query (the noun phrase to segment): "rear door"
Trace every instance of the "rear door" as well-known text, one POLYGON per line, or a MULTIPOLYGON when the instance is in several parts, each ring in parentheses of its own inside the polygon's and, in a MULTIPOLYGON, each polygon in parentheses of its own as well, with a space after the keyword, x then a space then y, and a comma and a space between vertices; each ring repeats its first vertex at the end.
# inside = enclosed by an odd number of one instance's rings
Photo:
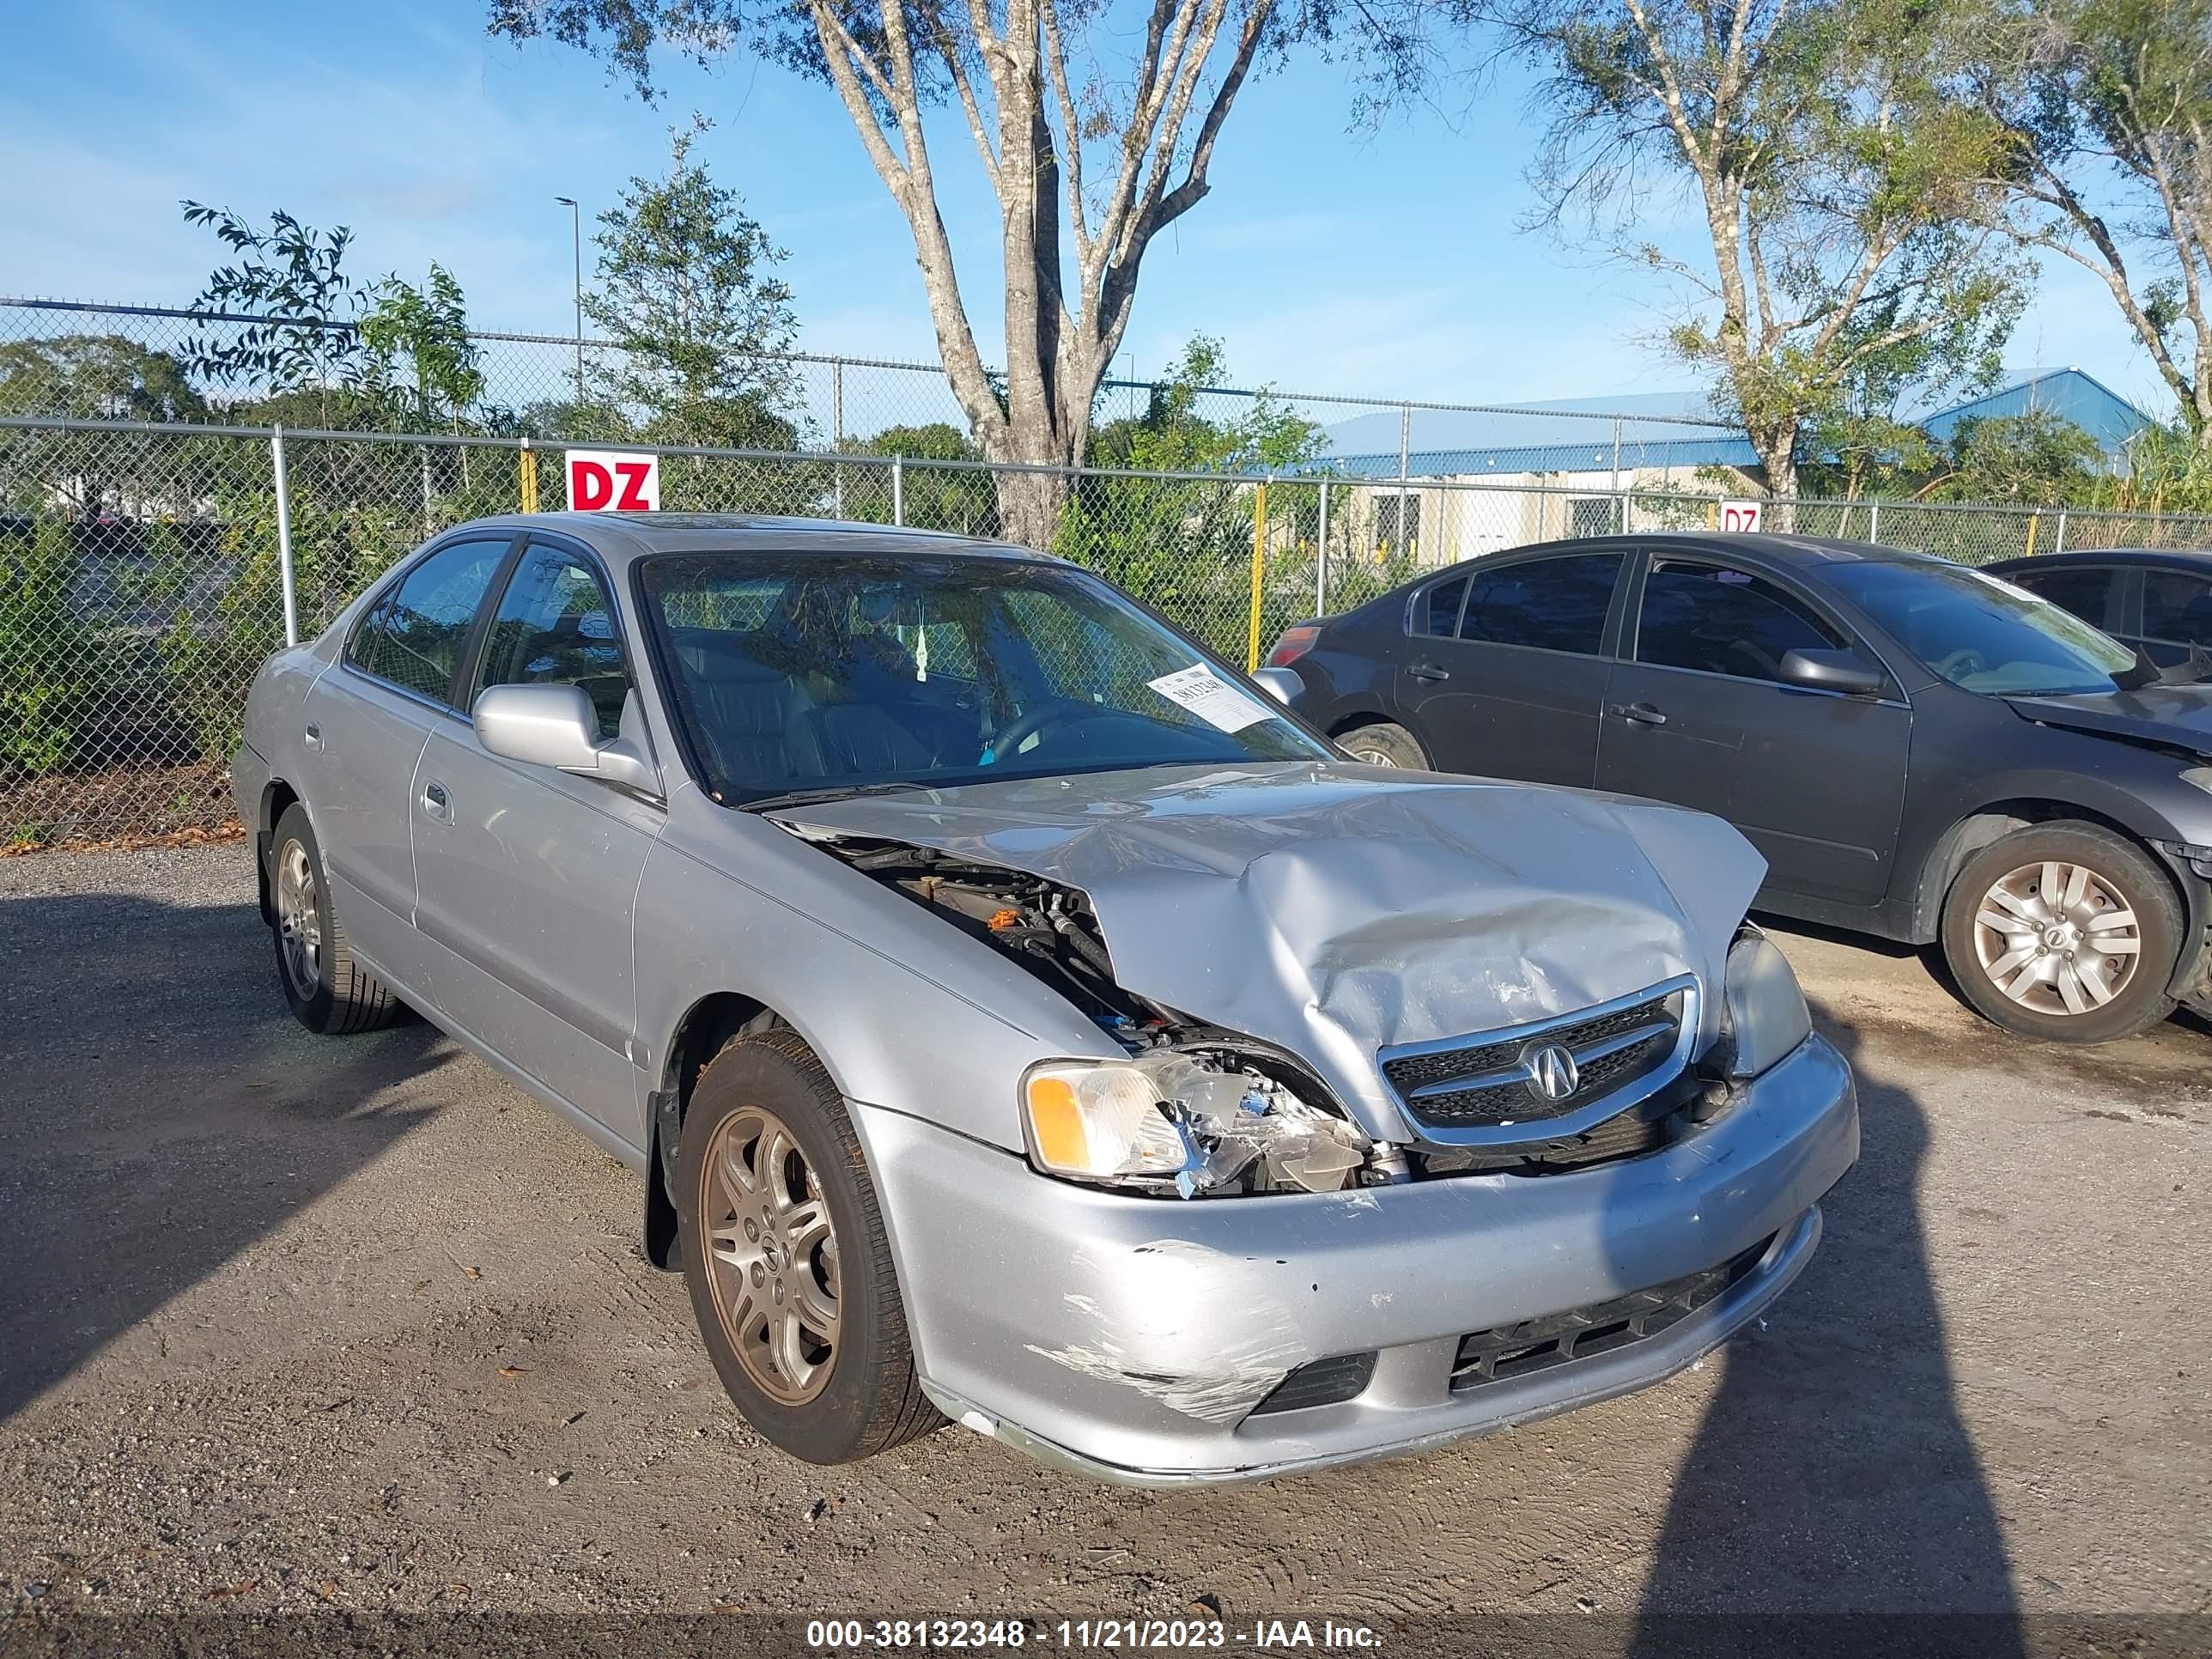
MULTIPOLYGON (((441 724, 423 749, 413 789, 418 926, 431 946, 439 1004, 466 1030, 633 1148, 648 1144, 629 1054, 635 1015, 632 965, 631 906, 647 854, 664 823, 662 806, 604 783, 489 755, 465 721, 441 724)), ((465 701, 494 684, 572 684, 584 688, 598 712, 601 740, 617 736, 634 692, 623 624, 604 570, 580 546, 533 538, 514 567, 487 629, 465 701)), ((641 711, 635 711, 629 736, 642 735, 641 711)))
POLYGON ((1528 559, 1479 560, 1417 592, 1398 679, 1397 700, 1406 721, 1440 769, 1585 787, 1594 782, 1613 602, 1626 555, 1616 550, 1550 555, 1528 559))
POLYGON ((416 896, 410 785, 431 729, 459 718, 451 702, 452 682, 489 586, 515 539, 513 533, 452 540, 417 558, 362 617, 348 641, 339 663, 318 678, 301 709, 307 771, 301 783, 339 914, 364 958, 417 996, 428 996, 426 960, 413 923, 416 896))
POLYGON ((1779 660, 1790 649, 1850 650, 1877 669, 1881 660, 1805 592, 1778 577, 1746 569, 1717 557, 1651 555, 1607 691, 1597 774, 1600 787, 1699 808, 1730 820, 1769 862, 1768 887, 1830 901, 1870 903, 1884 894, 1902 809, 1911 714, 1893 686, 1877 697, 1851 696, 1781 683, 1779 660))
POLYGON ((2163 667, 2188 662, 2193 651, 2212 652, 2212 579, 2187 570, 2144 567, 2141 571, 2140 630, 2120 636, 2136 647, 2163 667))

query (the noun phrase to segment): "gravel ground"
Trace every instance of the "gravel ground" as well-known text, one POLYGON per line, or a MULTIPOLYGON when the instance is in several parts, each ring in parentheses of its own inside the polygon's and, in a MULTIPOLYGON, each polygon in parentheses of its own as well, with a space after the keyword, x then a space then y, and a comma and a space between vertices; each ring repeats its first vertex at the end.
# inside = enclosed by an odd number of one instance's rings
POLYGON ((1859 1068, 1864 1158, 1832 1200, 1822 1252, 1770 1322, 1697 1370, 1640 1395, 1416 1460, 1222 1492, 1138 1494, 1082 1484, 954 1428, 862 1467, 817 1471, 775 1454, 734 1414, 692 1332, 681 1285, 638 1255, 639 1182, 422 1024, 349 1042, 312 1039, 284 1013, 241 847, 0 860, 0 1606, 126 1611, 315 1609, 1175 1613, 1206 1595, 1233 1618, 1296 1612, 1383 1621, 1447 1612, 2212 1613, 2212 1240, 2205 1225, 2212 1033, 2183 1021, 2095 1053, 2036 1048, 2001 1036, 1944 994, 1917 957, 1819 934, 1782 933, 1825 1029, 1859 1068))

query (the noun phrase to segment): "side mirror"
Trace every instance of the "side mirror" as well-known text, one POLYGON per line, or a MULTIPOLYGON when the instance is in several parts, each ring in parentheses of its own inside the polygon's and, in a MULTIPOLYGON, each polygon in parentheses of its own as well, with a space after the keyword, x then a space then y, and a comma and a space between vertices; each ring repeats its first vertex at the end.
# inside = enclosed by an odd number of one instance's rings
POLYGON ((487 688, 476 700, 471 725, 486 751, 514 761, 592 777, 656 797, 661 790, 658 772, 639 742, 627 735, 600 742, 597 711, 584 690, 571 684, 505 684, 487 688))
POLYGON ((1294 700, 1304 690, 1303 681, 1294 670, 1286 667, 1262 666, 1252 671, 1250 676, 1253 681, 1285 706, 1294 706, 1294 700))
POLYGON ((1855 696, 1870 696, 1881 692, 1886 679, 1881 672, 1868 666, 1852 652, 1825 649, 1791 649, 1784 654, 1780 665, 1781 677, 1787 684, 1855 696))

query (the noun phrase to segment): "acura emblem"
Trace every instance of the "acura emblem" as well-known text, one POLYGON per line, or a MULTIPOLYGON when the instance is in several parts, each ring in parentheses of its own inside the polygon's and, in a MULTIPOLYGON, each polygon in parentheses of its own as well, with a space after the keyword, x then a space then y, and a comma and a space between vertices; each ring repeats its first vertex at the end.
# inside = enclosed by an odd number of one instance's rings
POLYGON ((1540 1097, 1553 1103, 1565 1102, 1574 1095, 1579 1085, 1578 1069, 1572 1053, 1562 1044, 1549 1044, 1532 1050, 1525 1058, 1530 1090, 1540 1097))

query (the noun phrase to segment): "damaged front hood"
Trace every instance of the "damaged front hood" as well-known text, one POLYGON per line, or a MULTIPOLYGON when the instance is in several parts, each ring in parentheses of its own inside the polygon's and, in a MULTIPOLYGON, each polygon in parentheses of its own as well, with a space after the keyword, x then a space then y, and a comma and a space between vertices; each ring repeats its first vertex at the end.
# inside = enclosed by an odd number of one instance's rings
POLYGON ((1577 791, 1395 771, 1346 763, 1285 763, 1233 767, 1178 767, 975 785, 795 807, 770 815, 793 827, 908 843, 1019 871, 1083 890, 1094 906, 1117 980, 1126 989, 1200 1019, 1289 1048, 1315 1067, 1371 1135, 1402 1141, 1410 1133, 1376 1069, 1379 1046, 1496 1030, 1626 995, 1686 973, 1717 987, 1735 930, 1765 872, 1762 858, 1721 820, 1670 806, 1577 791))
POLYGON ((2166 746, 2200 755, 2212 754, 2212 684, 2153 684, 2126 691, 2069 696, 2015 696, 2004 699, 2014 712, 2033 721, 2089 733, 2166 746))

